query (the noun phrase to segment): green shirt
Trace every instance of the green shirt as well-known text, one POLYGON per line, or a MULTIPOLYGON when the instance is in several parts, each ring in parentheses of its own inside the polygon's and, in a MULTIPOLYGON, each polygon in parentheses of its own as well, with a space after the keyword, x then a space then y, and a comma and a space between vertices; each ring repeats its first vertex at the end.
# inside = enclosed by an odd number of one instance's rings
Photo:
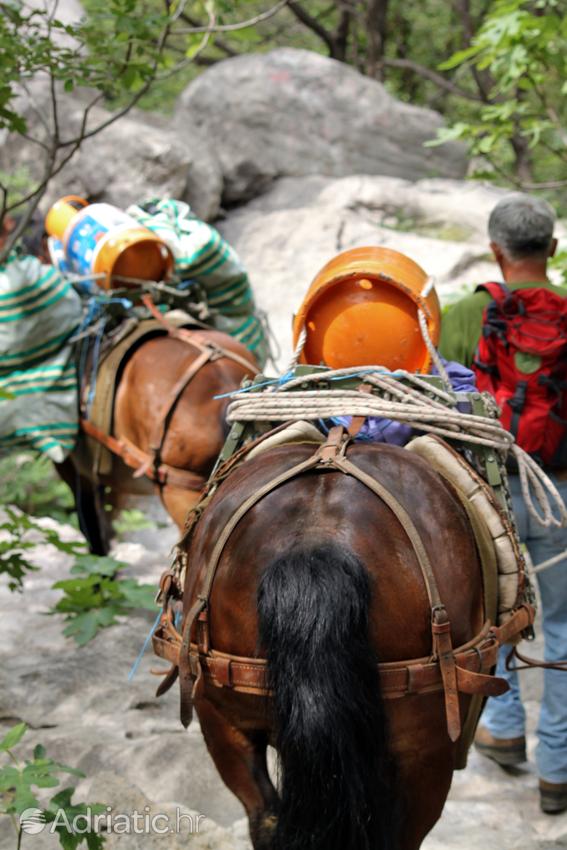
MULTIPOLYGON (((470 368, 481 336, 483 313, 486 306, 493 300, 487 291, 480 291, 462 299, 449 309, 442 319, 441 335, 439 347, 439 351, 444 358, 451 361, 456 361, 470 368)), ((567 287, 558 287, 551 283, 543 283, 521 282, 521 283, 506 284, 511 291, 536 287, 546 289, 567 297, 567 287)))

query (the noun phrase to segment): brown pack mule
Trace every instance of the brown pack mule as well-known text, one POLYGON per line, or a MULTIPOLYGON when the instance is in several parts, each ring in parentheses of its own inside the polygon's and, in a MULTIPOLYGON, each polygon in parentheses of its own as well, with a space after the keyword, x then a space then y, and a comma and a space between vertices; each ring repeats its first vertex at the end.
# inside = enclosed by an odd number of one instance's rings
MULTIPOLYGON (((187 725, 195 708, 209 750, 222 778, 246 808, 254 850, 416 850, 441 815, 459 754, 460 738, 472 699, 505 691, 505 684, 491 675, 500 641, 510 639, 505 627, 496 630, 486 617, 481 564, 467 514, 454 490, 420 458, 397 447, 352 443, 334 438, 321 448, 303 444, 274 447, 244 462, 222 482, 179 548, 185 565, 183 633, 176 632, 172 610, 165 605, 162 622, 153 639, 156 653, 174 662, 160 693, 180 677, 182 721, 187 725), (269 743, 278 750, 280 769, 279 792, 268 775, 266 753, 269 743)), ((166 573, 162 582, 164 597, 180 598, 173 574, 166 573)), ((511 632, 527 625, 533 612, 521 610, 511 632)))

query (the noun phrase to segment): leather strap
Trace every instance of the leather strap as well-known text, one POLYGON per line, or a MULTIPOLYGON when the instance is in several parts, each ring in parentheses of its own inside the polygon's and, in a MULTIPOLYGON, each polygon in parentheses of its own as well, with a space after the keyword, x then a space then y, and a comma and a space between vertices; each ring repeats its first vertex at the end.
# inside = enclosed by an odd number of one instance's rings
POLYGON ((567 659, 560 660, 555 662, 548 662, 532 658, 523 654, 514 645, 508 655, 506 661, 506 666, 507 670, 514 671, 535 668, 539 668, 548 670, 567 671, 567 659), (523 664, 512 666, 512 657, 520 660, 523 664))
POLYGON ((400 697, 410 693, 426 693, 439 690, 444 691, 448 733, 452 741, 458 740, 461 730, 458 692, 495 696, 505 692, 508 688, 505 680, 487 675, 496 662, 499 646, 525 629, 534 620, 534 610, 527 604, 513 612, 505 625, 496 629, 488 620, 482 631, 464 647, 454 650, 452 646, 450 621, 441 600, 432 567, 420 536, 409 514, 392 494, 375 478, 367 474, 344 456, 348 441, 341 427, 331 430, 326 442, 309 458, 270 480, 244 501, 229 519, 215 545, 198 596, 186 616, 181 636, 174 627, 166 596, 161 622, 153 637, 154 652, 158 655, 168 659, 179 668, 181 697, 181 720, 186 727, 192 718, 192 704, 198 690, 203 689, 205 676, 219 687, 227 687, 239 692, 269 696, 266 681, 266 661, 262 659, 237 657, 211 649, 208 625, 208 606, 216 571, 226 544, 239 522, 262 498, 282 484, 311 469, 320 468, 336 469, 357 479, 384 501, 398 519, 409 539, 421 570, 431 607, 433 657, 379 665, 383 691, 387 698, 400 697), (191 640, 197 622, 196 641, 191 640))
MULTIPOLYGON (((181 699, 181 721, 185 727, 192 720, 187 705, 192 700, 189 692, 192 688, 189 655, 191 636, 195 622, 200 615, 205 615, 217 568, 224 549, 232 533, 240 521, 254 505, 280 485, 317 466, 319 459, 319 450, 315 455, 300 463, 269 481, 241 504, 225 526, 215 546, 208 565, 200 592, 185 619, 183 627, 183 638, 179 659, 181 699)), ((198 676, 202 675, 200 657, 197 657, 198 676)), ((206 619, 203 623, 205 633, 209 633, 206 619)))
POLYGON ((204 343, 195 332, 171 324, 158 309, 149 295, 143 295, 142 301, 157 321, 162 325, 169 335, 190 345, 199 351, 199 355, 190 365, 172 389, 162 407, 158 419, 158 423, 150 436, 149 442, 151 453, 144 452, 125 437, 117 438, 102 431, 88 420, 81 417, 80 422, 82 430, 113 453, 119 456, 127 465, 135 470, 134 477, 146 476, 162 487, 167 484, 189 490, 201 490, 207 481, 206 477, 189 471, 177 468, 161 462, 161 456, 169 423, 184 390, 199 371, 207 362, 224 358, 233 360, 244 367, 251 375, 255 375, 257 370, 252 363, 236 353, 209 342, 204 343))
POLYGON ((234 352, 225 349, 215 343, 201 340, 199 333, 178 327, 169 322, 159 310, 150 295, 146 294, 142 297, 142 301, 153 316, 164 328, 170 336, 183 342, 195 348, 199 353, 197 357, 189 366, 170 391, 159 413, 157 423, 150 436, 149 443, 151 455, 138 470, 139 475, 148 474, 150 467, 159 468, 164 444, 167 436, 168 427, 180 399, 185 389, 203 366, 218 359, 231 359, 244 367, 251 375, 255 375, 257 370, 252 363, 234 352))
POLYGON ((332 465, 357 479, 378 496, 394 514, 407 535, 417 558, 422 574, 432 612, 432 644, 434 655, 438 658, 444 685, 446 716, 449 735, 452 741, 458 740, 461 730, 461 724, 455 665, 451 636, 451 625, 440 596, 433 570, 422 540, 409 514, 400 503, 374 475, 370 476, 345 457, 337 457, 332 465))
MULTIPOLYGON (((161 313, 153 301, 150 295, 147 294, 142 297, 142 301, 154 317, 164 328, 171 337, 181 340, 203 351, 204 345, 195 332, 187 329, 178 327, 169 322, 165 316, 161 313)), ((257 367, 253 362, 230 350, 225 349, 215 344, 210 346, 220 352, 225 357, 233 360, 241 365, 248 370, 254 375, 257 373, 257 367)), ((212 328, 204 324, 199 323, 203 330, 212 330, 212 328)))
POLYGON ((120 457, 126 465, 135 470, 134 476, 143 474, 161 486, 168 484, 183 489, 200 491, 206 482, 206 478, 196 473, 176 468, 164 463, 160 464, 156 470, 153 465, 153 457, 137 447, 127 437, 116 438, 103 432, 88 420, 80 418, 80 427, 85 433, 102 444, 114 454, 120 457))
POLYGON ((423 578, 431 609, 440 609, 444 607, 440 597, 436 581, 430 561, 420 536, 410 516, 400 503, 375 476, 369 475, 345 457, 336 457, 333 462, 334 467, 355 478, 363 484, 382 500, 394 514, 409 539, 416 556, 423 578))
MULTIPOLYGON (((487 674, 496 664, 500 643, 497 637, 497 631, 488 621, 481 632, 469 643, 454 650, 456 681, 456 691, 472 695, 497 696, 507 691, 507 683, 501 678, 487 674)), ((214 686, 230 688, 236 692, 266 697, 270 696, 267 674, 267 663, 265 659, 240 657, 212 649, 206 654, 199 655, 197 643, 189 643, 188 654, 194 661, 187 666, 195 668, 197 655, 204 675, 214 686)), ((378 665, 382 693, 385 698, 393 699, 412 694, 422 694, 442 691, 445 686, 439 662, 428 657, 419 659, 397 662, 382 663, 378 665)), ((153 637, 155 654, 171 662, 175 670, 184 652, 181 636, 165 616, 153 637)), ((524 614, 519 610, 516 628, 521 628, 524 620, 524 614)), ((172 685, 174 680, 160 685, 160 695, 172 685)), ((166 676, 171 676, 171 669, 166 676)))
MULTIPOLYGON (((198 357, 188 367, 169 393, 158 415, 158 421, 149 438, 149 445, 152 455, 152 465, 159 467, 161 456, 169 425, 171 419, 183 392, 194 377, 205 364, 213 359, 214 352, 212 348, 207 347, 206 350, 202 350, 198 357)), ((146 469, 141 468, 140 472, 145 475, 146 469)))
MULTIPOLYGON (((356 437, 359 433, 367 418, 364 414, 360 416, 353 416, 350 424, 347 430, 352 439, 356 437)), ((362 383, 357 387, 358 391, 369 394, 372 394, 373 388, 370 384, 362 383)))

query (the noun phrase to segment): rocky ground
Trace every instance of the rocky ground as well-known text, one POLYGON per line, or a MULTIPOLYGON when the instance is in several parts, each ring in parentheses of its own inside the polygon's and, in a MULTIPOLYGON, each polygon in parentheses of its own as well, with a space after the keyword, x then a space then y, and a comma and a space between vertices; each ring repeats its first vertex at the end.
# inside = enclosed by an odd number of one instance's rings
MULTIPOLYGON (((11 594, 3 584, 0 588, 0 732, 23 719, 31 729, 20 748, 25 752, 41 741, 53 756, 84 771, 87 778, 78 783, 76 798, 110 804, 116 813, 165 813, 175 822, 177 808, 185 831, 161 835, 113 835, 108 838, 108 850, 177 850, 182 847, 215 850, 250 850, 241 806, 224 787, 212 765, 196 723, 185 732, 178 720, 177 689, 156 701, 151 653, 146 653, 132 682, 127 677, 154 619, 150 613, 138 615, 103 633, 81 650, 63 636, 61 619, 44 615, 59 595, 50 585, 68 575, 70 559, 42 545, 35 552, 40 571, 27 577, 23 594, 11 594), (204 816, 196 833, 197 812, 204 816)), ((340 249, 363 244, 384 244, 406 252, 437 277, 442 298, 449 301, 462 286, 491 277, 496 272, 488 259, 484 231, 486 217, 499 193, 473 184, 437 180, 412 183, 396 178, 366 177, 325 178, 310 177, 284 179, 269 192, 232 214, 221 226, 248 265, 261 307, 267 310, 282 349, 278 365, 283 366, 291 350, 290 332, 291 317, 314 274, 340 249)), ((567 814, 552 819, 539 813, 533 762, 534 733, 541 676, 531 672, 524 675, 529 719, 530 764, 511 775, 472 752, 468 769, 456 775, 443 818, 424 844, 424 850, 542 850, 567 846, 567 814)), ((168 553, 176 538, 171 525, 160 525, 117 543, 113 554, 130 565, 129 571, 143 581, 155 582, 168 562, 168 553)), ((26 836, 22 847, 30 850, 50 850, 58 844, 46 831, 37 836, 26 836)), ((0 818, 0 849, 16 848, 8 818, 0 818)), ((150 512, 163 521, 153 505, 150 512)))
MULTIPOLYGON (((59 596, 50 585, 68 575, 70 559, 41 544, 34 555, 41 571, 27 578, 24 594, 12 595, 4 586, 0 590, 0 613, 2 628, 0 679, 0 731, 23 719, 31 728, 19 749, 27 755, 36 743, 43 743, 51 756, 82 770, 87 778, 78 782, 76 799, 111 805, 115 814, 143 813, 167 815, 171 830, 181 825, 180 833, 108 836, 107 850, 179 850, 186 847, 198 850, 250 850, 242 808, 221 782, 208 755, 196 721, 185 732, 178 720, 177 689, 158 700, 154 696, 156 679, 149 673, 155 662, 148 650, 131 682, 127 678, 154 619, 150 613, 133 616, 120 625, 100 633, 93 642, 80 649, 63 637, 60 617, 45 617, 45 612, 59 596)), ((538 812, 533 757, 525 768, 510 775, 472 751, 467 770, 456 774, 443 817, 423 846, 424 850, 546 850, 567 846, 567 814, 552 819, 538 812)), ((176 536, 170 525, 130 534, 130 541, 116 543, 114 555, 130 564, 129 571, 142 581, 156 582, 176 536)), ((532 758, 540 678, 539 673, 527 673, 524 678, 529 722, 529 750, 532 758)), ((23 847, 29 850, 50 850, 58 846, 55 836, 44 833, 25 836, 23 847)), ((10 820, 0 817, 0 849, 16 847, 10 820)), ((153 504, 151 514, 167 522, 153 504)))

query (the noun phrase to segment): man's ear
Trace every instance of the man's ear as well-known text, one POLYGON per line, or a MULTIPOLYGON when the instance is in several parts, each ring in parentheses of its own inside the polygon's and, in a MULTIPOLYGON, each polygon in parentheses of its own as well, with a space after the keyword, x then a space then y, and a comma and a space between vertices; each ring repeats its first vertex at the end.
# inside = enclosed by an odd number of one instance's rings
POLYGON ((498 244, 494 242, 490 242, 490 248, 493 254, 496 261, 501 266, 503 261, 504 256, 501 248, 498 244))
POLYGON ((558 239, 554 237, 551 241, 550 247, 548 255, 549 259, 555 255, 558 245, 558 239))

